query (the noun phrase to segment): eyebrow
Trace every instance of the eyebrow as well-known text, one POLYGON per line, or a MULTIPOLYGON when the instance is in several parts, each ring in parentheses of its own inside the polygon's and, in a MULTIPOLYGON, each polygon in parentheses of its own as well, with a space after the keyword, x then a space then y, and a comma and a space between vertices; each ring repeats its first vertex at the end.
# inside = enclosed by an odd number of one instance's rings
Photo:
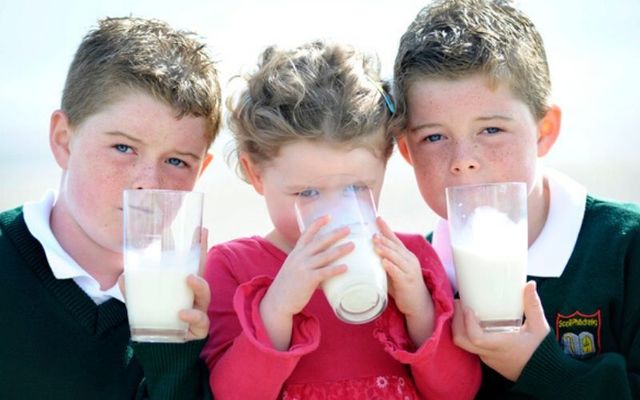
MULTIPOLYGON (((119 136, 123 137, 131 141, 137 143, 141 144, 145 143, 141 140, 135 137, 120 131, 108 131, 104 133, 110 136, 115 137, 119 136)), ((175 149, 175 153, 176 153, 180 156, 186 157, 190 157, 196 160, 200 160, 202 158, 201 157, 193 153, 189 152, 184 152, 176 150, 175 149)))
MULTIPOLYGON (((475 121, 483 122, 487 121, 496 120, 509 121, 513 121, 513 118, 504 115, 498 114, 495 114, 476 118, 475 121)), ((410 133, 414 133, 423 129, 436 128, 440 128, 444 126, 439 123, 425 123, 409 128, 410 133)))

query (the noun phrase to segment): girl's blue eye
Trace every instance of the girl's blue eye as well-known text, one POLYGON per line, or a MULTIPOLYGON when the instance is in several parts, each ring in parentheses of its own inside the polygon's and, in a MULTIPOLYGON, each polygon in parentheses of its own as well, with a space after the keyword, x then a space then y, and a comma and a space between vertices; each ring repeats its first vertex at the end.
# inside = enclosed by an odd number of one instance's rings
POLYGON ((186 163, 183 161, 177 158, 169 158, 166 162, 171 165, 177 167, 186 166, 186 163))
POLYGON ((345 193, 356 193, 367 189, 368 188, 366 185, 358 184, 351 184, 345 188, 345 193))
POLYGON ((315 189, 306 189, 298 193, 299 196, 304 197, 310 197, 317 196, 319 193, 319 191, 315 189))
POLYGON ((491 127, 484 129, 484 133, 485 132, 490 135, 493 135, 498 133, 502 131, 500 128, 494 127, 491 127))
POLYGON ((116 150, 122 153, 128 153, 132 151, 132 149, 130 146, 122 144, 117 144, 113 146, 116 150))
POLYGON ((439 134, 433 134, 426 136, 423 140, 427 142, 435 142, 441 140, 443 135, 439 134))

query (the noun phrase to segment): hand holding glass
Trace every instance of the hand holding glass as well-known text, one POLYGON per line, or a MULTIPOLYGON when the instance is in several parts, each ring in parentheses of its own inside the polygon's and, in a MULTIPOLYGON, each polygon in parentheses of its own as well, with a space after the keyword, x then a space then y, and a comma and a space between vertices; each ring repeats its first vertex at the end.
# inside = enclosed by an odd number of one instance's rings
POLYGON ((485 331, 492 332, 518 331, 522 323, 523 307, 523 292, 526 281, 527 254, 528 250, 527 201, 526 183, 517 182, 507 182, 478 185, 451 187, 446 189, 448 219, 457 283, 462 303, 474 311, 485 331))
POLYGON ((187 334, 188 324, 179 319, 179 310, 193 308, 194 294, 187 284, 187 275, 197 274, 200 262, 201 246, 200 241, 202 225, 203 194, 196 192, 165 190, 125 190, 123 198, 124 220, 124 260, 126 303, 132 340, 148 342, 184 342, 187 334))
POLYGON ((317 235, 324 235, 346 225, 350 227, 350 235, 337 243, 353 242, 355 246, 354 250, 337 260, 334 264, 347 264, 347 270, 343 273, 328 279, 322 283, 322 288, 329 303, 338 317, 348 323, 358 324, 368 322, 379 316, 385 309, 387 302, 387 279, 380 258, 374 250, 372 238, 377 233, 375 203, 370 189, 353 177, 347 175, 327 176, 301 192, 296 201, 295 206, 300 232, 304 231, 314 220, 326 215, 331 215, 330 221, 317 235))

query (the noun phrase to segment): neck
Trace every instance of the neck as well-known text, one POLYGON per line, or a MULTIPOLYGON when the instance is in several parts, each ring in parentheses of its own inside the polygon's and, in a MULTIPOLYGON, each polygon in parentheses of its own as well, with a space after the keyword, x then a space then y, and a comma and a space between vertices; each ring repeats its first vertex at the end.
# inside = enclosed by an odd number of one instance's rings
POLYGON ((550 200, 550 194, 547 180, 544 177, 540 177, 528 197, 528 228, 529 246, 531 246, 536 240, 542 231, 546 222, 548 215, 550 200))
POLYGON ((290 245, 286 239, 276 230, 274 229, 265 236, 265 239, 276 247, 281 250, 288 255, 292 251, 294 246, 290 245))
POLYGON ((86 233, 69 212, 68 206, 61 196, 52 209, 50 220, 50 225, 53 233, 60 245, 70 257, 74 259, 78 265, 99 282, 101 289, 105 290, 114 286, 123 270, 123 260, 122 253, 102 246, 94 240, 86 233))

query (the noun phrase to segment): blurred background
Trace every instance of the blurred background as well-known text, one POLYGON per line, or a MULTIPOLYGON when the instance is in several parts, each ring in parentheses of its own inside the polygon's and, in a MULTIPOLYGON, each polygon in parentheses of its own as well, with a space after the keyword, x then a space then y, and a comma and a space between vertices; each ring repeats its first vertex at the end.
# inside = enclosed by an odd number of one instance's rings
MULTIPOLYGON (((128 16, 162 18, 177 28, 196 31, 207 41, 221 71, 224 94, 229 94, 228 79, 244 68, 254 66, 261 51, 270 44, 293 46, 307 40, 322 38, 343 41, 379 54, 384 78, 391 79, 393 62, 400 36, 425 2, 412 0, 342 0, 304 1, 126 0, 90 1, 70 0, 21 2, 0 0, 0 209, 12 208, 26 201, 39 199, 47 189, 58 187, 60 172, 48 149, 49 115, 59 104, 68 66, 83 35, 103 16, 128 16)), ((553 83, 553 101, 563 109, 562 134, 544 163, 570 175, 588 187, 592 194, 624 201, 640 202, 640 135, 635 131, 639 125, 640 80, 640 1, 636 0, 534 0, 516 2, 535 22, 545 41, 553 83)), ((233 165, 225 163, 231 136, 224 130, 212 149, 215 159, 196 187, 207 194, 205 217, 212 244, 241 236, 266 233, 271 227, 262 198, 236 176, 233 165)), ((397 152, 391 157, 379 210, 395 231, 424 232, 432 227, 435 216, 424 204, 416 187, 412 171, 397 152)))

